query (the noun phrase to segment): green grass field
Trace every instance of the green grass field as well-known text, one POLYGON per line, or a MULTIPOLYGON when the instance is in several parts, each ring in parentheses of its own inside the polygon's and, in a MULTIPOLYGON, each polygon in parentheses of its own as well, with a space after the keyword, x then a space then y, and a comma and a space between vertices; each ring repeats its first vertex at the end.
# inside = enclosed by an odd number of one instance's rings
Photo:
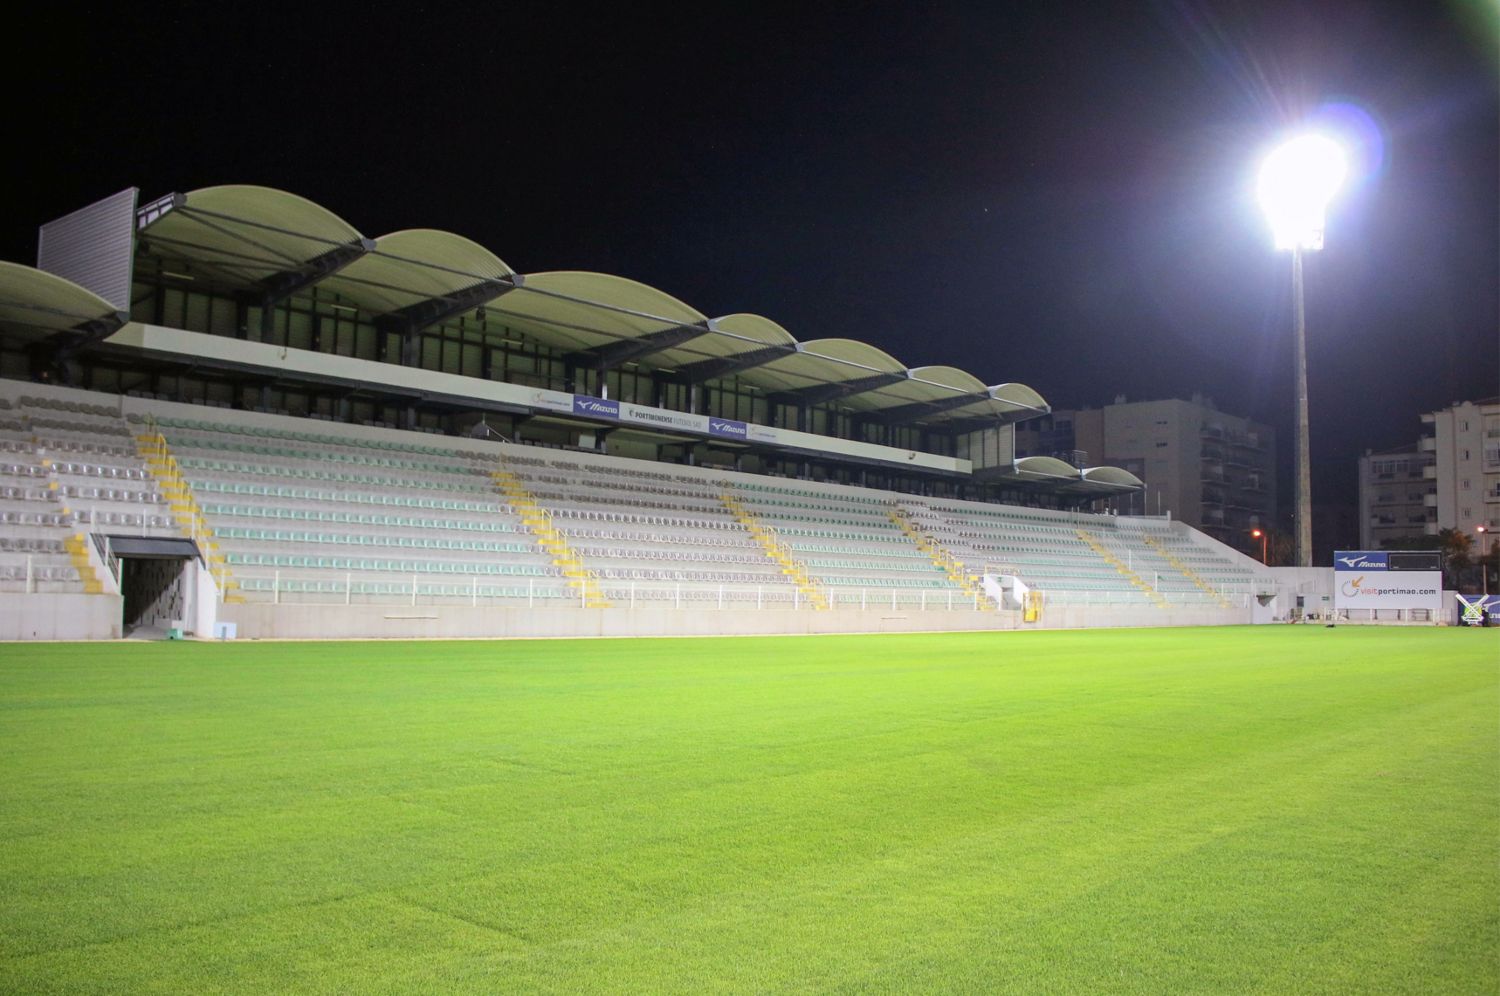
POLYGON ((0 645, 0 991, 322 992, 579 991, 1346 992, 1493 993, 1500 989, 1500 632, 1286 627, 828 638, 443 643, 0 645))

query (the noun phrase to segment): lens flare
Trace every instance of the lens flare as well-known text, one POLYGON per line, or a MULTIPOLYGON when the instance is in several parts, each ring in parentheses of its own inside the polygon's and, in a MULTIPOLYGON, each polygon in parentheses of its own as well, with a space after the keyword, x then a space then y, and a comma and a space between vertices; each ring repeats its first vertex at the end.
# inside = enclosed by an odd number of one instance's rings
POLYGON ((1336 137, 1348 157, 1349 173, 1345 186, 1359 186, 1379 176, 1385 164, 1386 150, 1382 129, 1373 116, 1364 108, 1354 103, 1339 101, 1332 101, 1320 107, 1312 116, 1310 124, 1320 133, 1336 137))

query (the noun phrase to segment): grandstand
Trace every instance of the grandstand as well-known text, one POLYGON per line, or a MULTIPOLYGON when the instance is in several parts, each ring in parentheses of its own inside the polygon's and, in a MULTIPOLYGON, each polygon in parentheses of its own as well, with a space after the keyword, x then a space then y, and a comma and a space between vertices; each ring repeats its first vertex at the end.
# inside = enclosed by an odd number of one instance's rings
POLYGON ((1 602, 8 636, 115 636, 128 626, 252 636, 536 635, 704 632, 797 632, 1250 622, 1275 585, 1247 558, 1175 521, 1110 515, 1109 500, 1141 486, 1120 469, 1014 456, 1012 425, 1049 410, 1040 394, 1021 384, 990 385, 951 367, 913 367, 849 338, 799 341, 771 320, 745 313, 713 319, 655 289, 600 273, 519 274, 483 248, 449 233, 410 230, 371 240, 326 210, 285 192, 223 186, 139 204, 133 190, 43 227, 41 268, 0 264, 1 602))

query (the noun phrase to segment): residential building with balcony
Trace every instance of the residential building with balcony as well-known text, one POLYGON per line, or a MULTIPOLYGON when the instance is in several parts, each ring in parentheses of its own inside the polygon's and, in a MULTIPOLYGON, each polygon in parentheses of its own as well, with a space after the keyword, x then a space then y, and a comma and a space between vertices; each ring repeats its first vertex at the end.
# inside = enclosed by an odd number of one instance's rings
POLYGON ((1431 499, 1434 516, 1428 527, 1431 534, 1451 527, 1478 539, 1477 526, 1484 525, 1488 531, 1500 530, 1500 398, 1477 402, 1460 402, 1446 409, 1421 415, 1425 432, 1418 445, 1433 458, 1434 493, 1431 499))
POLYGON ((1434 452, 1418 443, 1379 451, 1368 451, 1359 460, 1359 529, 1361 549, 1374 550, 1389 548, 1394 543, 1436 533, 1436 462, 1434 452))
POLYGON ((1122 396, 1103 408, 1053 412, 1015 427, 1016 456, 1044 455, 1122 467, 1143 480, 1145 490, 1122 501, 1121 511, 1149 514, 1167 513, 1258 559, 1261 545, 1249 535, 1252 529, 1276 523, 1275 431, 1269 426, 1217 410, 1210 399, 1196 395, 1191 400, 1171 399, 1128 403, 1122 396))

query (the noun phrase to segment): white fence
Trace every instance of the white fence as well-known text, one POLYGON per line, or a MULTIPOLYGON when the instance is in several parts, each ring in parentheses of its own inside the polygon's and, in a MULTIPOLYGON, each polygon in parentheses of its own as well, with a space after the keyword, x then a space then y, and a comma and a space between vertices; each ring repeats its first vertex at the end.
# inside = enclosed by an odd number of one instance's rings
MULTIPOLYGON (((340 577, 283 576, 281 572, 259 575, 232 573, 239 594, 248 602, 282 604, 421 606, 451 605, 560 608, 568 605, 587 606, 588 595, 555 577, 502 582, 477 576, 463 579, 417 575, 362 578, 349 572, 340 577)), ((596 580, 603 597, 615 608, 748 609, 813 609, 809 597, 790 584, 761 585, 620 581, 596 580)), ((824 588, 822 593, 831 609, 914 611, 983 611, 995 609, 995 603, 983 595, 968 595, 954 588, 844 587, 824 588)), ((1150 605, 1149 599, 1138 589, 1098 590, 1042 590, 1046 605, 1117 607, 1150 605)), ((1214 597, 1202 592, 1165 594, 1168 603, 1175 607, 1219 607, 1214 597)), ((1222 596, 1236 608, 1248 607, 1253 596, 1248 592, 1225 591, 1222 596)))
MULTIPOLYGON (((572 604, 585 607, 589 599, 584 592, 554 577, 502 583, 476 576, 460 581, 450 576, 440 579, 418 575, 361 579, 349 573, 340 578, 283 577, 279 571, 266 576, 233 573, 236 590, 249 602, 292 604, 424 606, 442 605, 556 607, 572 604)), ((597 589, 614 608, 642 607, 696 609, 813 609, 808 596, 791 584, 753 586, 696 582, 630 582, 601 580, 597 589)), ((993 602, 951 589, 847 588, 825 589, 822 594, 832 608, 927 610, 992 610, 993 602)))

